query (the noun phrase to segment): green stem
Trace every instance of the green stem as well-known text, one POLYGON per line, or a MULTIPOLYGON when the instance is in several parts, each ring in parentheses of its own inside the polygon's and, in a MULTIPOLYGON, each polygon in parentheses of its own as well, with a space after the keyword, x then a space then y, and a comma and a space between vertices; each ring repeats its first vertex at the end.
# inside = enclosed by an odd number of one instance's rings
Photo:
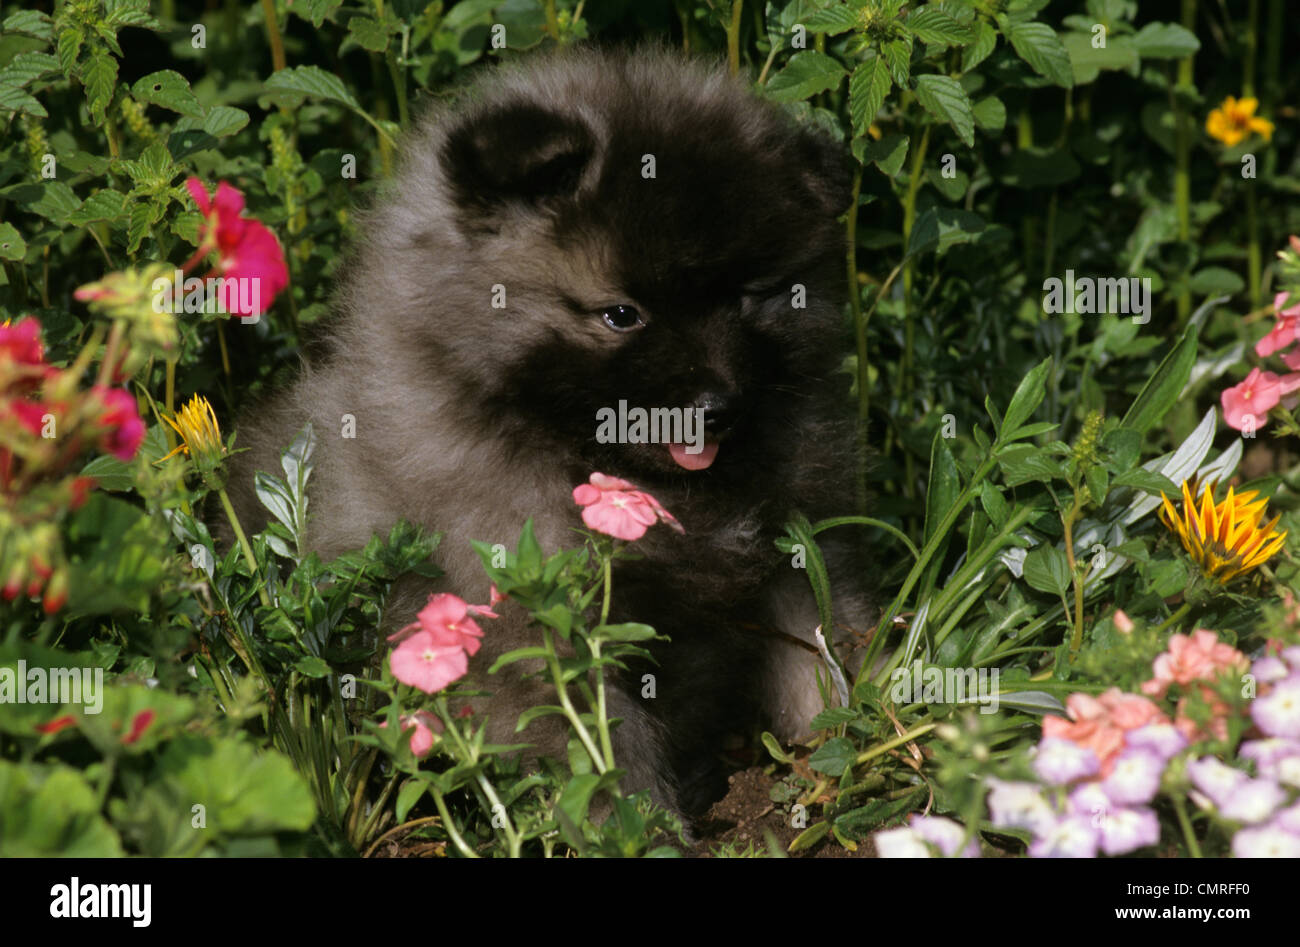
POLYGON ((233 530, 253 579, 258 585, 259 598, 264 607, 271 608, 271 602, 264 583, 260 583, 260 571, 250 544, 242 528, 241 524, 229 499, 226 489, 222 487, 217 491, 224 510, 233 530))
POLYGON ((278 23, 274 0, 261 0, 268 39, 272 54, 273 70, 277 72, 286 68, 286 60, 281 33, 278 23))
POLYGON ((1198 842, 1195 837, 1191 823, 1187 813, 1185 804, 1182 798, 1178 796, 1174 796, 1172 801, 1177 815, 1178 821, 1192 858, 1201 858, 1202 854, 1198 842))
POLYGON ((923 725, 862 753, 855 760, 855 765, 860 765, 872 759, 909 742, 933 730, 939 725, 935 721, 923 725))
POLYGON ((550 629, 543 627, 544 646, 547 652, 546 663, 557 692, 557 698, 566 717, 588 753, 594 765, 601 774, 607 772, 604 755, 597 749, 595 742, 573 705, 566 686, 556 653, 550 629))
MULTIPOLYGON (((591 645, 596 674, 596 720, 602 751, 607 769, 613 769, 615 765, 611 736, 608 724, 606 709, 606 694, 603 670, 600 664, 600 641, 592 641, 591 645)), ((604 589, 600 621, 601 625, 606 624, 611 606, 612 584, 612 561, 610 556, 605 556, 603 564, 604 589)))
POLYGON ((1184 603, 1160 625, 1156 629, 1156 634, 1162 633, 1182 620, 1191 611, 1191 603, 1184 600, 1184 603))
POLYGON ((743 0, 733 0, 730 21, 726 29, 729 74, 734 77, 738 75, 740 64, 740 45, 739 40, 743 6, 743 0))
POLYGON ((456 849, 464 856, 470 858, 479 858, 478 854, 471 849, 460 834, 448 810, 442 793, 431 785, 429 790, 433 796, 435 804, 442 819, 443 826, 456 849))

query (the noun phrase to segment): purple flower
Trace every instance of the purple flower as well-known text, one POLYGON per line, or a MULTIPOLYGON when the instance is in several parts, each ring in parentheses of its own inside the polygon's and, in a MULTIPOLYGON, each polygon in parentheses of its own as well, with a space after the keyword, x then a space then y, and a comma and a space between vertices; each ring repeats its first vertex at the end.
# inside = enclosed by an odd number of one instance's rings
POLYGON ((1214 757, 1203 757, 1188 764, 1187 771, 1194 785, 1217 806, 1222 807, 1224 801, 1241 785, 1249 780, 1248 775, 1242 771, 1229 767, 1214 757))
POLYGON ((928 858, 933 857, 931 852, 922 839, 910 828, 898 828, 877 832, 873 837, 878 855, 882 858, 928 858))
POLYGON ((1116 807, 1099 782, 1089 782, 1080 785, 1070 792, 1067 802, 1067 809, 1070 814, 1089 817, 1094 828, 1100 829, 1103 820, 1116 807))
POLYGON ((1289 785, 1300 787, 1300 741, 1277 738, 1268 738, 1243 743, 1239 750, 1239 756, 1255 762, 1258 775, 1266 779, 1276 780, 1289 785))
POLYGON ((1300 671, 1300 645, 1286 647, 1281 651, 1280 656, 1288 665, 1293 671, 1300 671))
POLYGON ((1251 669, 1251 673, 1259 683, 1273 683, 1285 679, 1290 673, 1288 666, 1278 657, 1269 656, 1258 659, 1254 662, 1251 669))
POLYGON ((954 857, 960 853, 961 857, 979 857, 979 846, 973 837, 963 849, 962 842, 966 834, 965 828, 954 820, 938 816, 921 816, 913 814, 909 827, 920 839, 933 845, 947 857, 954 857))
POLYGON ((991 821, 995 826, 1027 829, 1035 833, 1052 825, 1056 818, 1043 794, 1042 787, 1034 783, 1022 782, 1009 782, 990 777, 987 784, 992 788, 987 801, 991 821))
POLYGON ((1126 748, 1147 749, 1167 761, 1188 746, 1188 741, 1172 723, 1152 723, 1128 732, 1125 739, 1126 748))
POLYGON ((1052 785, 1065 785, 1097 774, 1100 769, 1100 763, 1094 751, 1068 740, 1048 737, 1042 740, 1036 750, 1033 763, 1034 772, 1046 782, 1052 785))
POLYGON ((1248 779, 1233 789, 1219 804, 1220 815, 1233 820, 1253 824, 1262 822, 1270 817, 1287 799, 1287 793, 1273 781, 1264 779, 1248 779))
POLYGON ((1102 851, 1108 855, 1119 855, 1157 844, 1160 838, 1160 824, 1155 812, 1150 808, 1144 806, 1132 808, 1117 808, 1103 818, 1100 826, 1102 851))
POLYGON ((1076 815, 1065 815, 1057 819, 1042 831, 1028 849, 1028 856, 1038 858, 1091 858, 1096 856, 1100 832, 1093 827, 1089 818, 1076 815))
POLYGON ((1251 708, 1251 716, 1254 721, 1265 734, 1276 737, 1300 738, 1300 677, 1294 677, 1276 685, 1270 694, 1254 699, 1251 708))
POLYGON ((1300 836, 1300 801, 1291 806, 1278 812, 1270 824, 1283 831, 1300 836))
POLYGON ((1271 825, 1257 827, 1242 829, 1235 834, 1232 844, 1233 856, 1245 858, 1300 858, 1300 836, 1278 829, 1271 825))
POLYGON ((1151 801, 1157 793, 1166 762, 1162 757, 1146 749, 1127 749, 1117 758, 1112 773, 1102 782, 1102 788, 1111 801, 1119 805, 1145 804, 1151 801))

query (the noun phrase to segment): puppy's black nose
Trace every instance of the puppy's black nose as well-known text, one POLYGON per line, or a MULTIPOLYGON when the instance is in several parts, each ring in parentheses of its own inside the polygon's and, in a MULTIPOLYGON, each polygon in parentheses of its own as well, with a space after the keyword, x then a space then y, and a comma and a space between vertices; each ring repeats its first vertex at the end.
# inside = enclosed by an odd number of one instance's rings
POLYGON ((704 411, 704 428, 708 433, 716 435, 728 432, 737 422, 740 412, 740 399, 733 393, 722 391, 709 391, 698 396, 692 403, 692 407, 704 411))

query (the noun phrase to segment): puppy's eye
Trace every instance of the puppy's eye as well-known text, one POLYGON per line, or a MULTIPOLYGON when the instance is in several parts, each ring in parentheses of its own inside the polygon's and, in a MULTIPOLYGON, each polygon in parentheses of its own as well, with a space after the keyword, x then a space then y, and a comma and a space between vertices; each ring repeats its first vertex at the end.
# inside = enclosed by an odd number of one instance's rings
POLYGON ((645 324, 636 308, 625 305, 619 305, 605 308, 601 314, 604 323, 611 329, 617 332, 628 332, 642 328, 645 324))

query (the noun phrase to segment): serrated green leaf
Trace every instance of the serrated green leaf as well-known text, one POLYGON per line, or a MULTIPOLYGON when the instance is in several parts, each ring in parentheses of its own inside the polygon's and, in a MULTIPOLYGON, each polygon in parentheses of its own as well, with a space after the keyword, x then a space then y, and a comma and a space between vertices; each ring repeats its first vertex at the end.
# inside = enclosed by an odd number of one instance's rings
POLYGON ((823 33, 833 36, 852 30, 858 23, 857 11, 847 6, 833 6, 815 12, 800 21, 809 33, 823 33))
POLYGON ((354 109, 360 109, 358 102, 345 86, 339 77, 313 65, 286 68, 276 72, 265 81, 265 88, 269 91, 280 91, 297 93, 308 96, 338 102, 354 109))
POLYGON ((80 29, 73 27, 67 27, 60 31, 57 44, 57 57, 66 78, 70 79, 84 41, 84 34, 80 29))
POLYGON ((40 118, 48 117, 48 113, 38 100, 20 87, 11 85, 0 85, 0 108, 16 112, 22 112, 40 118))
POLYGON ((23 87, 37 79, 60 71, 58 59, 47 53, 30 51, 17 54, 0 72, 0 87, 5 85, 23 87))
POLYGON ((159 70, 143 77, 132 85, 131 94, 139 101, 159 106, 184 115, 197 118, 203 116, 203 108, 191 90, 188 81, 177 72, 170 70, 159 70))
POLYGON ((966 146, 972 146, 974 142, 974 119, 971 103, 965 92, 957 81, 947 76, 932 74, 917 76, 915 92, 918 100, 927 111, 938 120, 949 123, 966 146))
POLYGON ((849 111, 855 136, 864 135, 881 106, 892 84, 888 67, 880 56, 856 66, 849 83, 849 111))
POLYGON ((52 40, 53 36, 51 19, 47 14, 34 10, 21 10, 6 18, 0 26, 0 31, 8 34, 19 33, 35 37, 47 41, 52 40))
POLYGON ((996 30, 988 23, 981 21, 975 27, 975 33, 974 40, 963 49, 961 68, 963 73, 969 72, 986 59, 993 51, 996 46, 997 38, 996 30))
POLYGON ((856 757, 856 750, 852 742, 842 737, 836 737, 829 740, 816 750, 808 759, 808 764, 813 770, 839 778, 846 768, 851 765, 856 757))
POLYGON ((1008 23, 1007 37, 1018 56, 1028 64, 1035 72, 1059 86, 1069 88, 1073 86, 1073 69, 1069 56, 1055 31, 1045 24, 1037 22, 1014 23, 1008 23))
POLYGON ((913 39, 909 34, 898 39, 885 42, 881 44, 881 54, 888 65, 894 82, 901 87, 906 87, 910 77, 910 63, 913 46, 913 39))
POLYGON ((212 107, 203 120, 202 130, 215 138, 225 137, 236 133, 245 127, 249 121, 249 114, 245 111, 235 107, 220 105, 212 107))
POLYGON ((928 44, 951 46, 966 42, 970 38, 968 29, 936 5, 930 4, 919 8, 910 14, 904 22, 907 29, 917 38, 928 44))
POLYGON ((845 69, 838 61, 826 54, 810 50, 806 50, 794 54, 784 68, 770 78, 765 88, 768 97, 779 102, 796 102, 836 88, 844 79, 845 69))
POLYGON ((92 54, 84 69, 83 80, 87 93, 88 106, 92 115, 102 120, 113 95, 118 72, 118 62, 106 52, 97 49, 92 54))
POLYGON ((355 17, 348 22, 348 34, 361 47, 373 52, 384 52, 389 45, 390 35, 387 26, 382 22, 369 17, 355 17))
POLYGON ((855 151, 862 163, 874 163, 883 173, 892 178, 898 175, 906 158, 909 146, 909 137, 897 134, 884 135, 879 141, 873 141, 868 138, 860 139, 862 146, 859 152, 855 151))
POLYGON ((113 221, 124 214, 126 206, 126 195, 108 188, 99 191, 87 198, 77 210, 69 215, 68 222, 77 226, 84 226, 95 221, 113 221))

